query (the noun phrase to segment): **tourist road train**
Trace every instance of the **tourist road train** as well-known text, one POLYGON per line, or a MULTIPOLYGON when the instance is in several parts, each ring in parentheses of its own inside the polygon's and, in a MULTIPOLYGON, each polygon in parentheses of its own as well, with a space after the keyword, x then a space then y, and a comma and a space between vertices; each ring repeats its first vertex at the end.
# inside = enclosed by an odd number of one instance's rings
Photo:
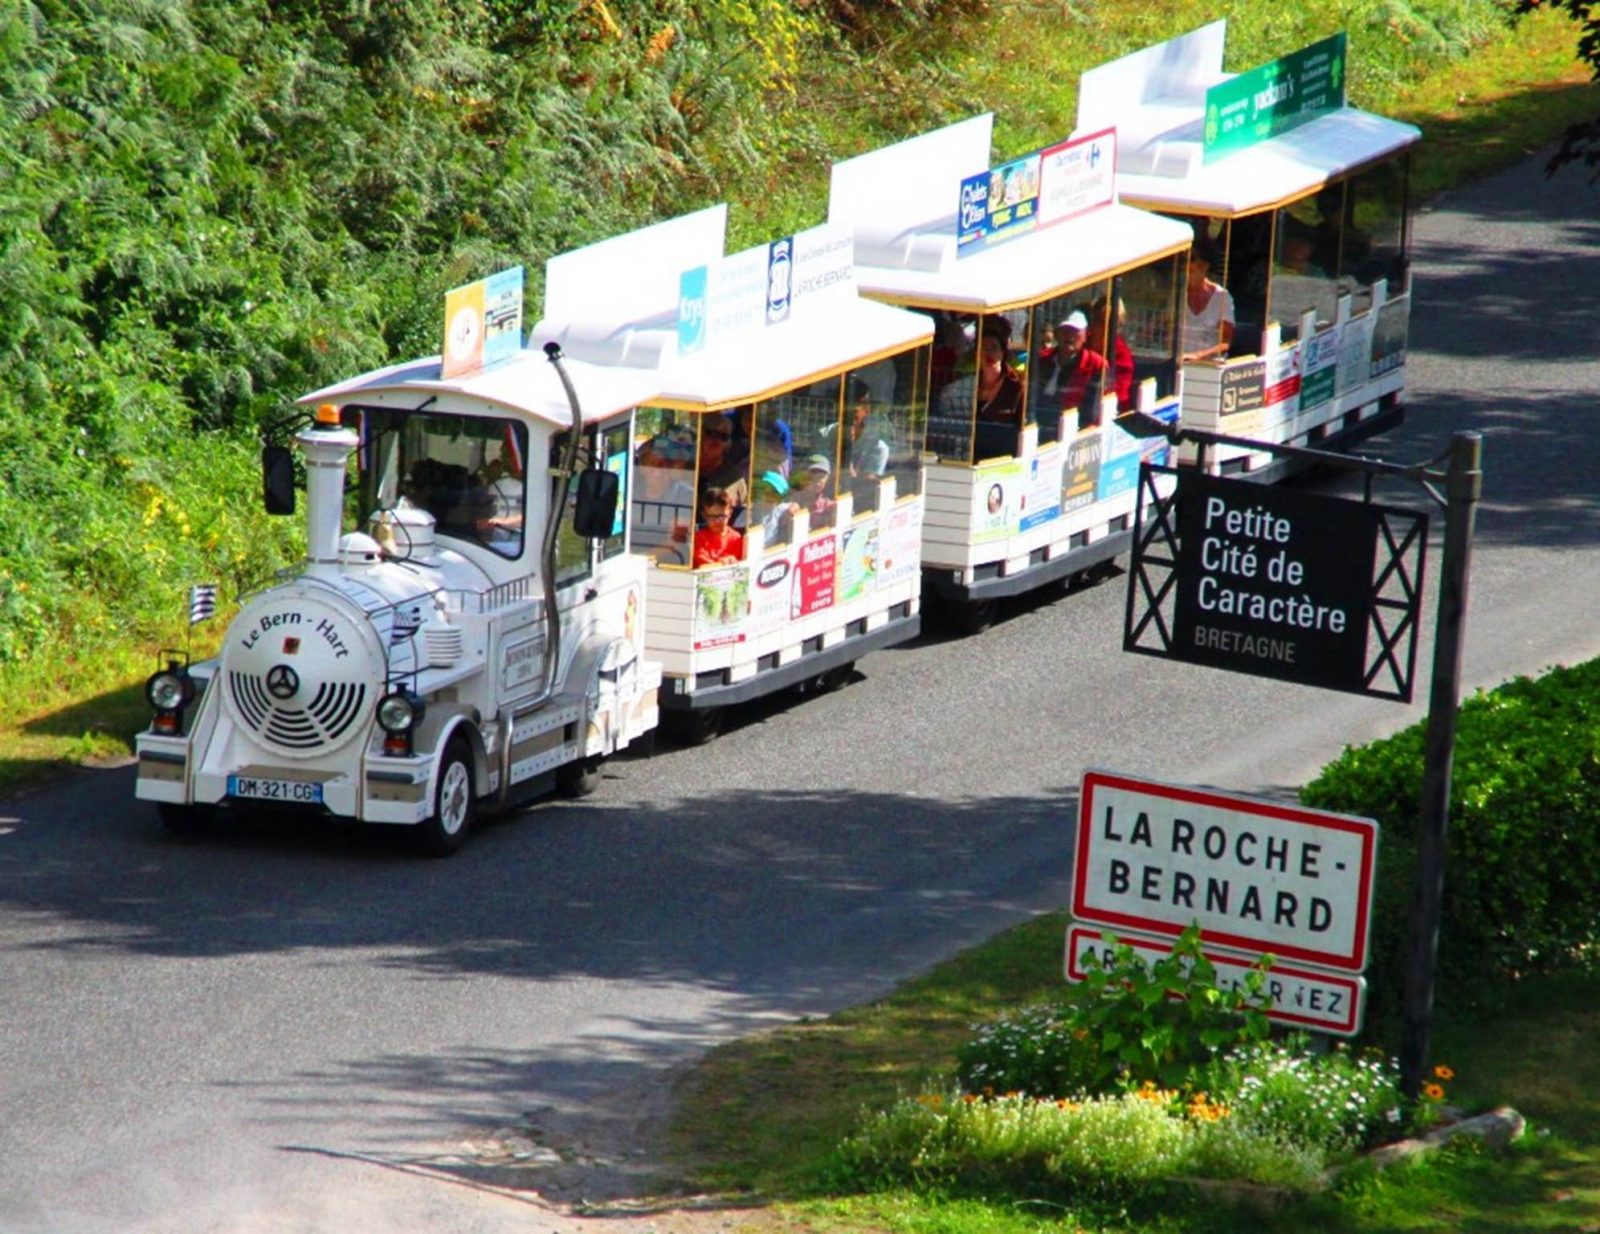
MULTIPOLYGON (((990 622, 997 600, 1082 576, 1127 550, 1143 462, 1274 481, 1281 463, 1252 442, 1340 449, 1399 422, 1410 298, 1408 161, 1418 130, 1346 104, 1342 34, 1241 75, 1222 72, 1223 21, 1085 74, 1075 133, 1055 145, 995 162, 988 114, 835 165, 826 222, 726 255, 726 207, 707 208, 550 259, 541 314, 524 330, 522 271, 502 271, 447 296, 441 354, 380 369, 304 395, 295 440, 304 474, 307 559, 271 586, 243 598, 214 658, 171 654, 146 684, 153 722, 137 739, 137 791, 175 832, 193 836, 239 810, 267 806, 407 829, 427 854, 454 852, 477 818, 551 791, 592 792, 604 760, 666 726, 688 742, 711 739, 726 709, 780 690, 834 688, 866 653, 918 635, 925 597, 971 633, 990 622), (1122 428, 1130 413, 1226 435, 1234 444, 1203 453, 1122 428)), ((298 506, 291 450, 273 441, 262 459, 269 511, 288 514, 298 506)))

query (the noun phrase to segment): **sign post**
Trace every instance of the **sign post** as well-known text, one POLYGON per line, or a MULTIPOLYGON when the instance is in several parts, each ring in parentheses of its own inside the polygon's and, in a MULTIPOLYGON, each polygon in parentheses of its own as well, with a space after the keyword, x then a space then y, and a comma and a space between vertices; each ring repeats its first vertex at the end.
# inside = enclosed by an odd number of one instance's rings
MULTIPOLYGON (((1199 473, 1204 473, 1204 450, 1209 445, 1236 445, 1366 474, 1403 479, 1417 485, 1445 511, 1446 526, 1421 790, 1417 896, 1413 904, 1403 996, 1403 1037, 1400 1055, 1402 1090, 1413 1101, 1419 1095, 1430 1046, 1438 937, 1442 912, 1445 854, 1471 546, 1482 481, 1482 442, 1478 433, 1456 433, 1446 453, 1424 464, 1408 466, 1327 451, 1233 438, 1219 433, 1170 426, 1136 411, 1123 419, 1135 435, 1166 437, 1174 445, 1191 440, 1201 447, 1199 473)), ((1172 651, 1172 594, 1181 582, 1177 561, 1180 542, 1174 516, 1181 494, 1161 498, 1147 475, 1141 475, 1128 594, 1124 648, 1189 659, 1172 651), (1167 646, 1137 645, 1150 628, 1167 646), (1146 523, 1146 494, 1153 517, 1146 523)), ((1401 689, 1387 695, 1408 702, 1410 695, 1409 671, 1403 679, 1393 650, 1408 624, 1414 639, 1417 610, 1412 605, 1409 618, 1390 631, 1374 620, 1380 657, 1388 663, 1401 689)), ((1386 531, 1394 559, 1375 581, 1375 589, 1396 572, 1406 593, 1419 595, 1422 579, 1420 547, 1412 578, 1400 563, 1403 549, 1386 531)))

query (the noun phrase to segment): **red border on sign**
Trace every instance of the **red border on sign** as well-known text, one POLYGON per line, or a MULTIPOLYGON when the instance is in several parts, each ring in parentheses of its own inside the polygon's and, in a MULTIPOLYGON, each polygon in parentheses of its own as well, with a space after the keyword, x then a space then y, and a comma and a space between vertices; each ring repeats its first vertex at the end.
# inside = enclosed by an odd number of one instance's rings
MULTIPOLYGON (((1349 1016, 1337 1023, 1276 1008, 1263 1012, 1276 1022, 1291 1023, 1338 1035, 1353 1035, 1358 1028, 1362 978, 1341 973, 1292 968, 1274 962, 1267 974, 1341 987, 1348 995, 1349 1016)), ((1085 937, 1104 938, 1105 934, 1099 930, 1073 924, 1068 927, 1066 938, 1065 972, 1069 980, 1082 981, 1088 974, 1076 964, 1078 949, 1074 941, 1085 937)), ((1201 948, 1212 965, 1254 968, 1259 960, 1219 953, 1207 948, 1201 948)), ((1172 945, 1164 940, 1126 935, 1117 938, 1137 949, 1144 947, 1171 953, 1172 945)))
POLYGON ((1071 914, 1075 919, 1165 937, 1178 937, 1186 926, 1120 912, 1094 908, 1087 903, 1088 853, 1091 844, 1094 789, 1100 786, 1324 829, 1347 832, 1361 837, 1361 862, 1356 922, 1351 955, 1296 946, 1268 938, 1202 929, 1202 941, 1247 952, 1270 951, 1275 955, 1357 974, 1364 969, 1368 950, 1377 831, 1377 824, 1371 820, 1277 804, 1231 794, 1163 784, 1112 773, 1089 771, 1083 774, 1075 855, 1071 914))

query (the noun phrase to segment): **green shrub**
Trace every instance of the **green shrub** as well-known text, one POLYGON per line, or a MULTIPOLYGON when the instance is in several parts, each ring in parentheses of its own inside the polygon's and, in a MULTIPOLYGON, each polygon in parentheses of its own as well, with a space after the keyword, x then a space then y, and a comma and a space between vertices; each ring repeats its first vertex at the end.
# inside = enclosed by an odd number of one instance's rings
POLYGON ((1059 1004, 1027 1008, 976 1028, 976 1035, 958 1051, 958 1077, 969 1092, 1020 1093, 1041 1097, 1064 1097, 1105 1092, 1148 1081, 1179 1088, 1219 1050, 1265 1037, 1269 1024, 1255 1005, 1262 979, 1260 971, 1250 973, 1243 989, 1221 990, 1215 984, 1215 968, 1200 950, 1198 931, 1192 927, 1176 940, 1171 953, 1149 964, 1130 947, 1113 942, 1111 962, 1103 965, 1090 956, 1086 980, 1059 1004))
MULTIPOLYGON (((1466 700, 1460 711, 1451 790, 1446 879, 1439 953, 1440 992, 1458 1000, 1473 997, 1489 974, 1500 979, 1592 961, 1600 938, 1600 666, 1600 660, 1553 670, 1541 679, 1520 678, 1466 700)), ((1424 728, 1420 723, 1384 740, 1347 750, 1301 791, 1305 805, 1373 817, 1381 826, 1380 857, 1369 970, 1369 1016, 1385 1011, 1401 986, 1410 913, 1414 899, 1424 728)))

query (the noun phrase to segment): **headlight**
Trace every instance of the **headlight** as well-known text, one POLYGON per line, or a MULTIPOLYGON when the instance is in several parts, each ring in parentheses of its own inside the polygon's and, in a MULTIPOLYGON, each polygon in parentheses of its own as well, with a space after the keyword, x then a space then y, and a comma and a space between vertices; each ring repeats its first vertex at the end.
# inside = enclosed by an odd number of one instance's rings
POLYGON ((178 711, 187 701, 189 694, 187 678, 179 672, 166 670, 155 673, 149 678, 146 685, 147 699, 155 710, 163 712, 178 711))
POLYGON ((384 696, 378 704, 377 719, 380 726, 386 732, 392 735, 404 734, 412 730, 422 719, 424 708, 422 701, 414 694, 407 691, 397 691, 384 696))

